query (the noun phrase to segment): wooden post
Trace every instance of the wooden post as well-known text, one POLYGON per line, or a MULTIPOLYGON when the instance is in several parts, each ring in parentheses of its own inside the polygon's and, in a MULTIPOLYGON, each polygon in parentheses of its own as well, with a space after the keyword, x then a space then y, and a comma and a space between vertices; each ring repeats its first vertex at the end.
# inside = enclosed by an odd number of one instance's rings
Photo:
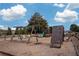
POLYGON ((37 44, 38 42, 38 38, 36 34, 35 25, 32 25, 32 29, 31 34, 28 40, 28 44, 30 41, 30 37, 32 37, 33 30, 35 32, 36 42, 37 44))

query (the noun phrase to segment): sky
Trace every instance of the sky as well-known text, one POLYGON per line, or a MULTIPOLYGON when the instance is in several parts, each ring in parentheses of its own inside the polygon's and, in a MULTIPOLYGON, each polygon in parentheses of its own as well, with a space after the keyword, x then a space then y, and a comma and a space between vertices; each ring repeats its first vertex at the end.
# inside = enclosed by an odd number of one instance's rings
POLYGON ((79 4, 77 3, 72 3, 74 4, 70 3, 71 4, 67 3, 69 4, 65 3, 0 3, 0 28, 6 29, 7 27, 11 27, 12 28, 16 26, 26 26, 28 23, 28 19, 29 21, 31 17, 35 12, 39 12, 40 14, 41 15, 42 15, 45 20, 47 20, 49 26, 53 26, 62 25, 64 26, 65 30, 69 30, 71 24, 76 23, 78 26, 79 24, 79 4))

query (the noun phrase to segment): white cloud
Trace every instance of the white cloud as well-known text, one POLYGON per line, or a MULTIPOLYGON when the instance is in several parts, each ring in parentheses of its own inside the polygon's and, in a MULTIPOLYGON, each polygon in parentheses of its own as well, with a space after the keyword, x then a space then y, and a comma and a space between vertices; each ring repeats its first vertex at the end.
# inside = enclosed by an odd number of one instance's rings
POLYGON ((2 25, 0 25, 0 29, 5 30, 6 30, 8 29, 9 28, 2 25))
POLYGON ((66 21, 62 19, 64 18, 55 18, 54 20, 57 22, 64 22, 66 21))
POLYGON ((11 28, 11 30, 16 30, 16 28, 11 28))
POLYGON ((27 11, 26 7, 25 9, 23 5, 18 5, 20 4, 17 5, 7 9, 4 9, 0 10, 0 16, 5 20, 11 20, 20 18, 24 16, 25 16, 25 14, 27 11))
MULTIPOLYGON (((0 25, 0 29, 4 30, 8 30, 8 27, 3 25, 0 25)), ((16 30, 16 28, 11 27, 11 30, 16 30)))
POLYGON ((66 8, 65 8, 63 12, 58 12, 60 11, 57 12, 55 18, 53 19, 57 22, 76 22, 74 21, 78 20, 79 15, 77 11, 74 10, 77 8, 79 8, 79 3, 70 3, 72 4, 68 4, 66 8))
POLYGON ((72 3, 68 4, 69 5, 65 8, 68 9, 72 9, 70 10, 77 8, 79 8, 79 3, 72 3))
POLYGON ((67 22, 68 21, 73 22, 78 19, 78 13, 76 11, 68 10, 70 9, 66 9, 62 12, 57 12, 54 20, 58 22, 67 22))
POLYGON ((65 6, 63 3, 55 3, 54 6, 58 7, 62 7, 61 8, 65 6))

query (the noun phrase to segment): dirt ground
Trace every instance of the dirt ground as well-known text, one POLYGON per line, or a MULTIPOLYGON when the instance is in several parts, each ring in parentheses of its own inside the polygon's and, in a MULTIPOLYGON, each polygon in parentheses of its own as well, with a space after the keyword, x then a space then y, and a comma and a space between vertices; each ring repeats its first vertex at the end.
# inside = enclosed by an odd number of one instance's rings
MULTIPOLYGON (((0 38, 0 51, 1 51, 12 54, 12 55, 19 56, 76 56, 76 55, 72 42, 68 41, 70 42, 63 42, 62 46, 60 47, 62 48, 50 48, 50 42, 51 38, 50 37, 44 38, 46 37, 42 38, 37 38, 39 39, 39 43, 37 45, 36 42, 35 37, 32 37, 30 43, 27 43, 27 39, 23 39, 21 42, 21 40, 16 38, 12 41, 10 41, 10 38, 8 38, 5 40, 0 38)), ((2 55, 6 56, 8 55, 3 54, 0 52, 1 57, 2 55)))

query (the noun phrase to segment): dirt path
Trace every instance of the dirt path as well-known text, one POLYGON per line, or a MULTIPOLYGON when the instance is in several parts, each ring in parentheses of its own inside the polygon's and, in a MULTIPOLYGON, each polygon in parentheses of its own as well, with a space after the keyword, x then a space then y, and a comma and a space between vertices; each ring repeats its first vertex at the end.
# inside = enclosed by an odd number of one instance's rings
MULTIPOLYGON (((19 55, 20 56, 75 56, 76 55, 72 42, 63 42, 63 44, 61 48, 50 48, 50 38, 39 38, 39 44, 34 44, 36 43, 35 38, 32 38, 30 43, 28 44, 26 43, 27 39, 23 40, 24 41, 16 40, 13 41, 5 40, 0 41, 0 51, 2 51, 10 53, 17 56, 19 55), (32 39, 33 39, 33 40, 32 41, 32 39)), ((3 54, 1 53, 0 53, 1 56, 3 54)), ((0 38, 0 40, 1 40, 1 39, 0 38)))

